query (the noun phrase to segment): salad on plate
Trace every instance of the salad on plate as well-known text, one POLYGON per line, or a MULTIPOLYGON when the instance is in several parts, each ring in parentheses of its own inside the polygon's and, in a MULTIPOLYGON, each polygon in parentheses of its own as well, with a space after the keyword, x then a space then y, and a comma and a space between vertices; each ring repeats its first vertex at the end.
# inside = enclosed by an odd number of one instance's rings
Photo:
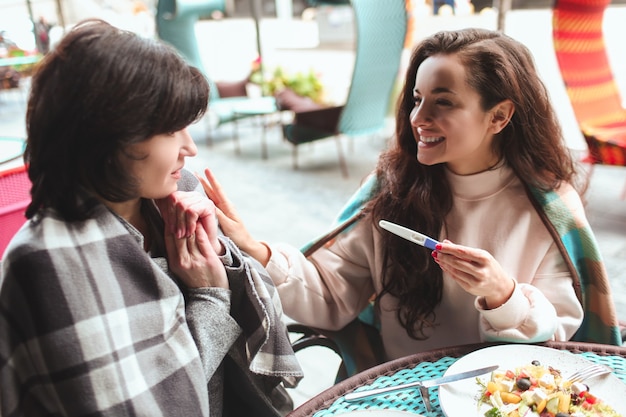
POLYGON ((535 359, 531 363, 512 369, 499 369, 493 372, 488 382, 477 379, 481 389, 479 405, 487 404, 492 407, 485 413, 485 417, 621 417, 612 407, 590 390, 589 386, 583 383, 569 381, 561 375, 560 370, 544 365, 535 359))

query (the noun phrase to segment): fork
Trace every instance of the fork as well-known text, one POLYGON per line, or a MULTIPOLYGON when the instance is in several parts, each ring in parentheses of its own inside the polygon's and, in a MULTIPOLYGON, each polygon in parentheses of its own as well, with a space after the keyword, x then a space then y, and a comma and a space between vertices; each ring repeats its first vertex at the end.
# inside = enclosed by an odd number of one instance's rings
POLYGON ((593 364, 572 374, 565 379, 574 382, 581 382, 588 379, 593 378, 610 373, 613 371, 610 367, 600 364, 593 364))
POLYGON ((430 399, 429 392, 429 388, 424 386, 419 386, 420 395, 421 395, 423 403, 424 403, 426 411, 430 413, 431 411, 432 413, 432 405, 430 399))

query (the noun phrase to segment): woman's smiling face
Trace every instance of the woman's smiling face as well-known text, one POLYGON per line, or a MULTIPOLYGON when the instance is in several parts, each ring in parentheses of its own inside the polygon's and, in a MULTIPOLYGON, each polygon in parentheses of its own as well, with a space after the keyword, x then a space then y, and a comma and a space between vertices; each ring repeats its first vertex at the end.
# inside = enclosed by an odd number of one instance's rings
POLYGON ((466 69, 456 55, 437 54, 424 60, 417 71, 414 90, 415 105, 410 114, 410 120, 415 140, 418 145, 417 158, 420 163, 427 165, 446 163, 450 170, 462 176, 486 170, 495 165, 499 159, 492 146, 496 131, 493 122, 494 112, 482 110, 480 94, 470 87, 466 81, 466 69))

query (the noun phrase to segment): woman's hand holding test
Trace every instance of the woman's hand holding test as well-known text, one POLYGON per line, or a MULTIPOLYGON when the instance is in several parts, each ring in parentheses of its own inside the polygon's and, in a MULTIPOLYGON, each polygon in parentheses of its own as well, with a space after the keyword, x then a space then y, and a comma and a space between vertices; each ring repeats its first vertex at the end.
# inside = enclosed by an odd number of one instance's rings
POLYGON ((500 265, 488 251, 455 244, 446 239, 437 246, 437 250, 433 252, 433 257, 444 272, 448 273, 464 290, 471 294, 484 297, 486 309, 497 308, 506 302, 511 296, 515 287, 515 283, 512 278, 507 275, 500 265))

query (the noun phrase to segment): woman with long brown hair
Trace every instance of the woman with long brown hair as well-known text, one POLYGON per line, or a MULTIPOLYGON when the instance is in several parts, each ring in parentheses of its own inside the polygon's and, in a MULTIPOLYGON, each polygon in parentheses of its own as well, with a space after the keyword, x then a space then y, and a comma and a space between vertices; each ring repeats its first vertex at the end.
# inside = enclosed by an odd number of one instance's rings
POLYGON ((286 313, 299 322, 334 331, 353 321, 373 299, 376 319, 384 347, 384 360, 438 347, 484 341, 533 342, 574 339, 619 344, 619 335, 607 277, 575 185, 577 168, 566 146, 546 89, 536 71, 531 53, 525 46, 500 32, 478 29, 438 32, 415 47, 398 104, 395 140, 380 157, 376 170, 347 205, 340 225, 303 254, 288 245, 270 245, 252 239, 209 170, 204 188, 217 205, 221 226, 239 246, 265 264, 278 289, 286 313), (387 220, 436 238, 440 243, 431 251, 379 228, 379 220, 387 220))

